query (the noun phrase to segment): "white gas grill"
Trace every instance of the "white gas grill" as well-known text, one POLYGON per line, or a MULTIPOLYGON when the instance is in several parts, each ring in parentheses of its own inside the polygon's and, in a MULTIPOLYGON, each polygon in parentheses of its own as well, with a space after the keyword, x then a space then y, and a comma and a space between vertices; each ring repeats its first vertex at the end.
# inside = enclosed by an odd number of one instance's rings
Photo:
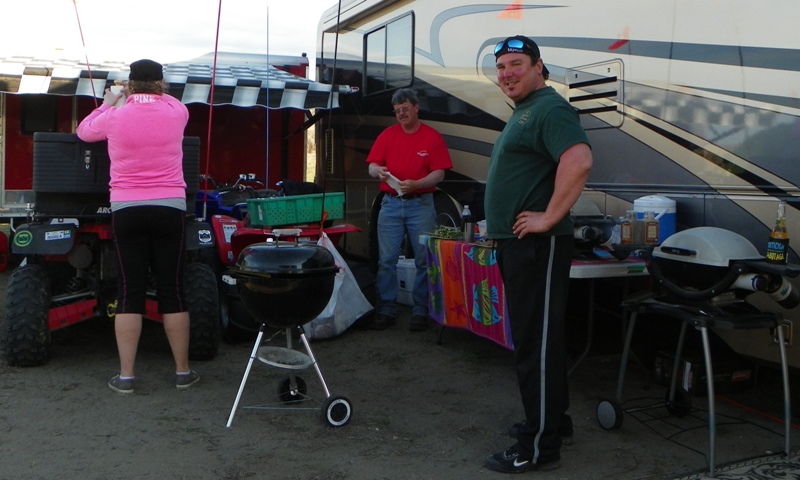
POLYGON ((737 233, 713 227, 700 227, 679 232, 669 237, 658 247, 654 247, 649 259, 648 270, 654 278, 654 287, 650 295, 633 300, 623 305, 631 313, 623 352, 615 398, 600 400, 597 409, 597 419, 603 429, 616 429, 621 426, 623 412, 639 412, 651 408, 666 407, 670 414, 679 417, 689 412, 691 400, 686 392, 677 386, 677 375, 672 375, 665 402, 647 407, 622 408, 622 390, 633 331, 639 316, 680 321, 681 325, 672 371, 678 372, 687 327, 691 326, 700 332, 704 351, 708 398, 709 446, 708 465, 710 477, 715 477, 716 422, 713 373, 708 329, 767 329, 777 335, 784 390, 784 454, 790 453, 790 434, 791 420, 788 370, 781 314, 761 311, 745 300, 755 292, 764 292, 784 308, 790 309, 800 304, 800 295, 786 278, 800 276, 800 265, 770 265, 749 241, 737 233))

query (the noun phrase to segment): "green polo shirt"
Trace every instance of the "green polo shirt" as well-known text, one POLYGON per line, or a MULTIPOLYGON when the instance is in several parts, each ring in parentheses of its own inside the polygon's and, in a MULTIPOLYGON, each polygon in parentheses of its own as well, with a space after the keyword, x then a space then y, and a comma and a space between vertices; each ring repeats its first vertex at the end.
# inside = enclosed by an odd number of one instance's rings
MULTIPOLYGON (((523 211, 545 211, 553 193, 557 166, 562 154, 576 144, 589 142, 573 107, 551 87, 535 91, 515 107, 513 114, 497 139, 492 152, 487 179, 484 204, 487 223, 487 234, 491 239, 514 238, 513 227, 517 214, 523 211)), ((571 235, 573 227, 571 219, 568 214, 545 235, 571 235)))

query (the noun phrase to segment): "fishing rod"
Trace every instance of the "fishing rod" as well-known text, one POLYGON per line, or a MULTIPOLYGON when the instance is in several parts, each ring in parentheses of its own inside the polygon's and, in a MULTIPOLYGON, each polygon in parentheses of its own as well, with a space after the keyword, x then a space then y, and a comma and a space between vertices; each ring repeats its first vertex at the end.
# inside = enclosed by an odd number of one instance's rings
POLYGON ((91 67, 89 62, 87 50, 83 32, 79 13, 77 5, 77 0, 72 1, 74 8, 76 17, 85 59, 85 62, 92 91, 92 95, 95 103, 95 108, 98 108, 98 102, 93 79, 91 67))
POLYGON ((222 0, 219 0, 218 5, 217 20, 211 77, 211 84, 209 104, 209 109, 206 146, 206 160, 204 177, 202 218, 207 218, 207 211, 208 191, 210 166, 211 148, 211 135, 215 93, 215 83, 217 68, 218 51, 220 30, 222 5, 222 0))

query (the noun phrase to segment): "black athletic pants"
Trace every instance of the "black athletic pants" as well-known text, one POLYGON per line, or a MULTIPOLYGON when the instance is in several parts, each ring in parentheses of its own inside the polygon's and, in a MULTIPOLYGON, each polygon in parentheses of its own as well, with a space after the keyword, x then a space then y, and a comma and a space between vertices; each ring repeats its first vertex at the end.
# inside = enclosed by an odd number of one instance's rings
POLYGON ((180 313, 188 310, 183 289, 183 277, 185 261, 185 230, 186 216, 183 210, 161 206, 132 206, 115 211, 112 215, 112 234, 118 262, 118 301, 116 313, 145 313, 145 302, 150 270, 155 276, 159 313, 180 313))
POLYGON ((535 463, 545 463, 560 459, 561 440, 558 434, 559 424, 569 405, 565 327, 569 274, 574 247, 573 236, 550 236, 528 235, 520 239, 505 239, 497 242, 497 258, 504 285, 514 352, 515 364, 526 421, 518 436, 520 453, 524 456, 532 456, 535 463))

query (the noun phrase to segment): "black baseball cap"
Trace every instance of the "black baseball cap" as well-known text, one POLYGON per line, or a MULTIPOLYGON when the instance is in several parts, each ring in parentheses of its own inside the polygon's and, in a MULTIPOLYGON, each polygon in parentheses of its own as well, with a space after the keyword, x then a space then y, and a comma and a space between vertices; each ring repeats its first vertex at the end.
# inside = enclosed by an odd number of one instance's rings
MULTIPOLYGON (((497 44, 494 50, 494 54, 496 59, 505 54, 510 53, 521 53, 529 55, 534 62, 541 58, 539 47, 534 41, 527 37, 522 35, 518 35, 509 37, 497 44)), ((548 75, 549 71, 543 63, 542 75, 548 75)))
POLYGON ((152 60, 146 59, 141 59, 130 64, 130 69, 129 80, 138 81, 157 81, 163 79, 163 68, 161 64, 152 60))

